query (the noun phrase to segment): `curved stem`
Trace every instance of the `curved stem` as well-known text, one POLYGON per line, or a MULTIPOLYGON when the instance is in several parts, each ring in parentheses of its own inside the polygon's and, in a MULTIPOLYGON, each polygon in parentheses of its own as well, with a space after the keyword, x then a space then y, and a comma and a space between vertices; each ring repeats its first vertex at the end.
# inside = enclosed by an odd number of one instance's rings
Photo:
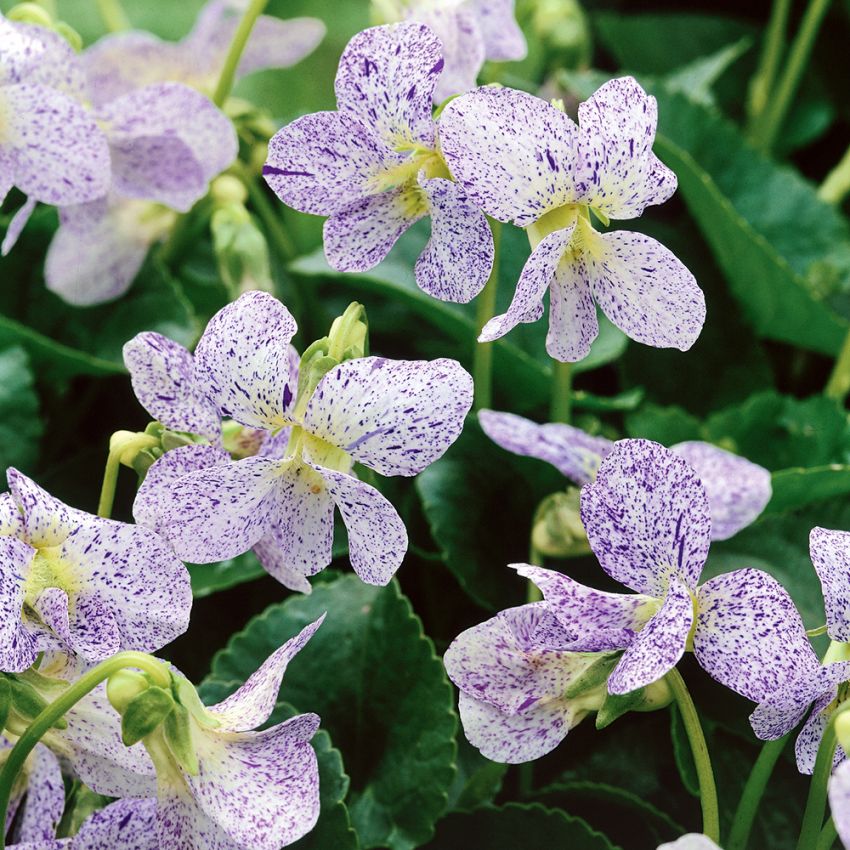
POLYGON ((115 32, 127 30, 131 28, 129 20, 121 4, 120 0, 97 0, 100 15, 105 25, 110 32, 115 32))
POLYGON ((749 127, 751 132, 768 104, 770 95, 784 51, 788 18, 791 7, 791 0, 774 0, 771 16, 767 28, 763 49, 757 70, 750 83, 748 103, 749 127))
POLYGON ((821 832, 816 846, 816 850, 831 850, 838 836, 837 829, 832 816, 827 821, 821 832))
POLYGON ((788 60, 775 92, 753 132, 753 142, 765 151, 771 150, 793 100, 806 67, 824 16, 832 0, 810 0, 799 29, 788 55, 788 60))
POLYGON ((716 843, 720 844, 720 833, 719 810, 716 786, 708 748, 696 709, 686 685, 679 672, 674 668, 665 675, 681 715, 693 756, 698 778, 703 819, 703 833, 716 843))
POLYGON ((829 398, 843 401, 850 390, 850 329, 848 331, 823 393, 829 398))
POLYGON ((828 174, 818 190, 818 196, 827 203, 836 205, 841 203, 850 191, 850 147, 840 161, 828 174))
POLYGON ((569 423, 571 417, 572 399, 572 385, 573 363, 556 361, 553 365, 553 375, 550 414, 550 421, 554 422, 569 423))
MULTIPOLYGON (((83 675, 56 699, 42 710, 20 737, 11 750, 0 772, 0 824, 5 824, 11 792, 18 775, 30 753, 48 731, 78 702, 114 673, 126 668, 142 669, 160 686, 169 687, 171 681, 169 669, 164 663, 144 653, 124 651, 101 663, 83 675)), ((0 848, 5 848, 5 830, 0 830, 0 848)))
POLYGON ((230 95, 235 79, 236 71, 243 52, 257 19, 265 10, 268 0, 251 0, 249 5, 239 23, 235 32, 222 68, 212 99, 217 106, 221 107, 230 95))
POLYGON ((781 738, 765 743, 752 769, 741 796, 733 821, 730 835, 727 841, 727 850, 742 850, 746 848, 760 803, 776 764, 791 736, 790 733, 781 738))
POLYGON ((141 433, 136 439, 127 441, 110 448, 106 463, 97 511, 97 515, 103 518, 107 518, 111 516, 118 476, 120 468, 122 455, 129 450, 139 450, 151 447, 158 444, 158 440, 150 435, 141 433))
POLYGON ((474 410, 490 408, 492 404, 492 378, 493 342, 477 343, 477 337, 483 328, 495 313, 499 272, 499 259, 502 223, 493 219, 489 220, 493 236, 494 246, 494 257, 492 269, 484 288, 478 297, 476 315, 476 339, 473 355, 474 410))

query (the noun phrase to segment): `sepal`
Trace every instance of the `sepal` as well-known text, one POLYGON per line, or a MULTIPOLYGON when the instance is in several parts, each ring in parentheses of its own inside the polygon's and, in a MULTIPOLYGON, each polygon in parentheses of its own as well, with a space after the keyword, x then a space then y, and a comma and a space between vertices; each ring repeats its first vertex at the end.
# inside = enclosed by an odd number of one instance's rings
POLYGON ((175 708, 175 703, 170 692, 157 686, 151 686, 130 701, 122 715, 121 723, 122 741, 128 747, 140 741, 155 731, 175 708))
POLYGON ((175 703, 170 713, 166 716, 163 726, 165 740, 172 755, 179 766, 189 775, 196 776, 199 772, 199 764, 193 741, 191 716, 187 708, 179 703, 175 703))
POLYGON ((564 696, 569 699, 575 699, 603 686, 607 686, 608 677, 620 659, 620 653, 602 653, 597 660, 590 665, 580 674, 573 679, 564 692, 564 696))

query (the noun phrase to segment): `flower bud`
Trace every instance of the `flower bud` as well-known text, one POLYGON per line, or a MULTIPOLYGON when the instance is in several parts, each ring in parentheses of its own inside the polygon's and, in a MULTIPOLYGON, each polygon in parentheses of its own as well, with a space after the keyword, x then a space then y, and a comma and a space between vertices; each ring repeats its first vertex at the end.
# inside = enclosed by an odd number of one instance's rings
POLYGON ((113 708, 121 715, 125 713, 130 703, 138 696, 150 687, 150 682, 147 677, 138 672, 130 670, 122 670, 109 677, 106 690, 108 699, 113 708))
POLYGON ((843 710, 838 709, 840 712, 836 718, 835 723, 835 732, 839 743, 845 752, 850 751, 850 707, 843 710))
POLYGON ((535 33, 552 51, 558 53, 559 67, 574 68, 582 68, 588 66, 592 53, 591 33, 586 14, 577 0, 536 0, 532 17, 532 26, 535 33))
POLYGON ((211 217, 211 229, 214 251, 222 280, 232 290, 237 293, 253 290, 272 292, 274 288, 272 280, 268 246, 264 235, 242 203, 234 201, 216 209, 211 217))
POLYGON ((232 204, 236 204, 243 205, 247 202, 248 196, 247 190, 241 180, 231 175, 223 174, 215 179, 210 186, 210 196, 213 202, 217 207, 232 204))
POLYGON ((589 553, 590 549, 586 534, 580 517, 579 502, 579 489, 570 487, 567 491, 553 494, 545 498, 537 509, 533 525, 532 540, 533 547, 544 556, 557 558, 572 557, 589 553))

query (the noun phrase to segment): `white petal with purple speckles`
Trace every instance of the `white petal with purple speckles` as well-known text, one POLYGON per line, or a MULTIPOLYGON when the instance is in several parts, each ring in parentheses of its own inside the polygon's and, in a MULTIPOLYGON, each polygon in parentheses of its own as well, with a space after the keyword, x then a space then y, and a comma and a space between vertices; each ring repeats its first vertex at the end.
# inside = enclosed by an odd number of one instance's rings
POLYGON ((502 337, 519 324, 536 318, 535 308, 542 300, 547 289, 554 280, 556 272, 571 238, 575 225, 553 232, 545 237, 530 255, 523 268, 510 306, 505 314, 490 319, 483 328, 478 338, 479 342, 488 342, 502 337))
POLYGON ((690 833, 683 836, 674 842, 664 844, 659 846, 657 850, 721 850, 714 841, 703 834, 690 833))
POLYGON ((35 552, 31 547, 19 540, 3 536, 0 540, 0 561, 2 565, 0 572, 0 670, 7 672, 19 672, 25 670, 34 662, 38 652, 34 638, 21 624, 21 612, 25 595, 24 584, 26 573, 35 552))
POLYGON ((84 821, 73 840, 73 850, 160 850, 157 840, 156 829, 157 807, 156 801, 152 799, 126 799, 115 802, 96 812, 84 821))
POLYGON ((660 162, 652 152, 657 122, 657 103, 654 97, 648 95, 632 77, 623 77, 606 83, 578 108, 580 129, 576 178, 579 201, 600 210, 611 219, 627 219, 639 217, 647 205, 664 203, 675 191, 677 183, 676 175, 660 162))
POLYGON ((0 87, 23 82, 47 86, 75 97, 81 94, 84 86, 84 77, 78 56, 68 41, 57 32, 42 26, 12 21, 0 15, 0 87))
POLYGON ((431 222, 431 238, 415 264, 415 276, 417 284, 427 294, 444 301, 467 303, 478 295, 485 285, 492 270, 494 255, 493 237, 484 214, 472 204, 459 184, 441 178, 427 179, 420 177, 419 183, 427 199, 431 222))
POLYGON ((62 544, 74 527, 71 509, 45 491, 29 478, 10 466, 6 474, 9 487, 13 498, 22 515, 24 530, 24 539, 36 547, 50 547, 62 544))
POLYGON ((705 489, 693 470, 684 459, 659 444, 646 440, 624 440, 616 443, 611 453, 603 460, 595 481, 584 488, 581 494, 581 516, 592 549, 608 574, 637 592, 663 598, 670 575, 677 574, 693 589, 696 585, 707 556, 710 542, 710 517, 705 489))
POLYGON ((559 745, 575 722, 568 700, 552 698, 538 702, 525 711, 514 714, 503 713, 496 707, 461 692, 459 696, 459 712, 465 735, 468 741, 486 757, 499 763, 516 764, 532 761, 550 752, 559 745))
POLYGON ((374 190, 375 182, 388 166, 402 162, 402 157, 391 153, 371 131, 349 116, 335 112, 318 112, 301 117, 279 130, 269 142, 267 161, 263 168, 264 179, 283 202, 301 212, 328 215, 364 198, 374 190))
POLYGON ((659 601, 645 595, 609 593, 585 586, 558 572, 528 565, 514 565, 520 575, 532 581, 540 590, 547 604, 562 626, 572 637, 572 649, 578 651, 601 651, 627 648, 632 642, 636 634, 659 609, 659 601))
POLYGON ((693 602, 688 587, 675 576, 670 583, 666 598, 662 606, 637 635, 610 676, 608 683, 609 692, 613 694, 626 694, 660 679, 676 665, 684 653, 687 640, 694 618, 693 602))
POLYGON ((463 93, 475 88, 478 76, 485 59, 485 48, 484 41, 473 11, 462 5, 440 7, 422 4, 422 8, 410 10, 409 17, 426 25, 440 40, 444 65, 433 94, 434 102, 439 103, 449 97, 463 93))
POLYGON ((583 256, 563 256, 557 266, 551 282, 549 299, 550 307, 549 326, 546 341, 546 349, 550 356, 562 362, 578 362, 589 354, 592 344, 599 334, 598 318, 592 294, 590 278, 583 256))
POLYGON ((488 214, 502 221, 512 221, 519 226, 527 226, 547 212, 573 202, 572 170, 574 166, 577 128, 569 117, 539 98, 509 88, 483 87, 450 102, 442 113, 439 124, 441 148, 452 175, 463 185, 471 199, 488 214))
POLYGON ((305 430, 333 445, 343 449, 355 459, 383 475, 415 475, 442 455, 459 435, 472 402, 472 378, 455 360, 413 361, 389 360, 378 357, 367 357, 345 362, 329 371, 320 382, 307 407, 304 418, 305 430))
POLYGON ((279 481, 278 507, 270 519, 268 532, 254 545, 254 550, 263 566, 271 575, 290 589, 309 593, 311 588, 305 577, 318 573, 332 562, 334 500, 324 478, 309 466, 297 460, 292 460, 279 481))
POLYGON ((830 780, 828 789, 830 806, 835 825, 839 836, 845 847, 850 847, 850 761, 845 761, 833 774, 830 780))
MULTIPOLYGON (((833 703, 837 694, 837 686, 833 685, 830 689, 823 694, 812 706, 810 715, 797 737, 795 744, 795 753, 796 761, 799 772, 805 775, 813 775, 817 755, 824 733, 834 709, 833 703)), ((845 753, 839 744, 834 755, 834 768, 845 759, 845 753)))
POLYGON ((359 272, 369 270, 383 260, 396 242, 407 229, 425 215, 426 210, 420 199, 419 190, 400 188, 372 195, 355 202, 333 213, 324 224, 323 233, 325 254, 330 266, 338 271, 359 272))
POLYGON ((129 372, 134 392, 140 403, 149 414, 168 428, 198 434, 217 441, 220 433, 220 417, 216 406, 195 382, 192 355, 182 345, 157 333, 143 331, 123 346, 123 360, 129 372))
POLYGON ((537 458, 554 466, 565 476, 578 485, 586 484, 594 479, 600 463, 613 447, 614 443, 606 438, 593 436, 573 426, 558 423, 538 424, 514 414, 481 409, 478 414, 479 423, 487 436, 504 449, 518 455, 537 458))
POLYGON ((195 737, 201 772, 196 776, 187 776, 186 781, 200 810, 237 844, 255 850, 277 850, 303 836, 315 825, 319 812, 319 784, 316 756, 309 742, 320 724, 316 714, 302 714, 262 732, 224 736, 202 731, 195 737))
POLYGON ((210 563, 234 557, 248 550, 267 533, 270 519, 277 507, 279 494, 279 463, 265 458, 251 457, 245 459, 208 468, 182 476, 167 487, 167 500, 150 503, 152 491, 148 491, 140 504, 141 517, 153 516, 156 530, 172 545, 179 558, 194 563, 210 563))
POLYGON ((470 0, 469 5, 474 12, 484 40, 487 60, 496 61, 517 61, 526 57, 527 46, 524 34, 516 21, 514 0, 470 0))
POLYGON ((32 754, 30 763, 25 804, 16 829, 16 837, 18 842, 49 842, 54 838, 65 807, 65 788, 59 763, 55 755, 43 745, 37 745, 32 754))
POLYGON ((349 557, 353 569, 364 582, 375 585, 385 585, 390 581, 402 562, 407 550, 408 538, 404 523, 393 505, 376 489, 352 476, 317 465, 310 464, 324 478, 328 491, 340 512, 348 533, 349 557))
POLYGON ((444 662, 448 675, 459 689, 471 697, 491 704, 507 715, 524 711, 540 701, 562 695, 572 679, 583 672, 595 659, 567 651, 571 637, 542 603, 532 603, 500 612, 492 618, 461 633, 450 645, 444 656, 444 662))
POLYGON ((36 198, 28 198, 23 205, 18 209, 8 226, 0 248, 0 254, 5 257, 14 246, 32 214, 37 204, 36 198))
POLYGON ((704 324, 706 312, 704 296, 692 274, 666 247, 644 234, 620 230, 597 235, 587 227, 584 231, 582 259, 586 266, 594 299, 611 322, 636 341, 656 347, 670 347, 685 351, 694 344, 704 324))
POLYGON ((693 640, 695 656, 705 670, 725 686, 756 702, 768 698, 811 666, 813 654, 802 620, 787 591, 771 576, 759 570, 745 569, 715 577, 700 587, 698 593, 698 616, 693 640))
POLYGON ((213 316, 195 350, 195 380, 198 385, 204 387, 222 412, 244 425, 272 430, 289 423, 285 416, 298 388, 290 386, 289 351, 290 342, 298 327, 287 308, 270 294, 251 290, 213 316))
POLYGON ((208 707, 208 711, 213 714, 220 723, 220 729, 237 732, 253 729, 265 723, 276 705, 281 684, 288 663, 300 652, 323 622, 325 614, 303 629, 272 654, 263 664, 235 693, 218 704, 208 707))
POLYGON ((338 110, 356 119, 363 125, 374 129, 389 149, 404 145, 417 144, 429 147, 433 145, 435 132, 432 117, 432 94, 443 64, 439 40, 429 28, 421 24, 408 22, 366 29, 354 36, 341 56, 335 82, 338 110))
POLYGON ((708 498, 712 524, 712 540, 726 540, 754 521, 769 503, 772 494, 771 477, 769 471, 743 458, 708 443, 697 441, 690 441, 671 446, 672 450, 684 457, 696 471, 705 486, 708 498))
POLYGON ((824 529, 816 526, 810 533, 810 556, 821 583, 825 602, 828 633, 833 640, 840 642, 850 642, 850 532, 824 529))
MULTIPOLYGON (((321 20, 309 17, 292 18, 284 20, 268 15, 262 15, 257 20, 237 68, 237 76, 241 77, 264 69, 291 67, 313 52, 325 36, 326 28, 321 20)), ((224 45, 226 50, 232 39, 232 35, 224 45)))

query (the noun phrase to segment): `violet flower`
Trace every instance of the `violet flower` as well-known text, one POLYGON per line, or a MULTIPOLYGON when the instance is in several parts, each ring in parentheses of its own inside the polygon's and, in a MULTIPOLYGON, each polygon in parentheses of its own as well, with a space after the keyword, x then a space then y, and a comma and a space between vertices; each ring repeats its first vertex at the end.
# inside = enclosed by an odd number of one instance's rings
MULTIPOLYGON (((44 745, 38 744, 30 754, 12 791, 5 826, 9 845, 33 843, 33 845, 43 846, 54 840, 65 806, 65 789, 59 762, 56 756, 44 745), (14 824, 11 834, 10 827, 14 824)), ((10 749, 14 742, 4 735, 0 735, 0 752, 10 749)))
POLYGON ((427 216, 431 216, 431 238, 414 266, 416 281, 421 290, 441 300, 468 302, 482 290, 492 269, 494 245, 486 219, 459 184, 452 181, 440 154, 436 123, 432 116, 432 95, 443 66, 440 42, 428 27, 413 22, 367 29, 352 38, 341 57, 335 83, 337 112, 321 112, 301 117, 279 131, 270 142, 268 160, 263 172, 268 183, 282 201, 302 212, 329 216, 324 227, 324 250, 330 266, 341 271, 365 271, 378 264, 410 225, 427 216))

